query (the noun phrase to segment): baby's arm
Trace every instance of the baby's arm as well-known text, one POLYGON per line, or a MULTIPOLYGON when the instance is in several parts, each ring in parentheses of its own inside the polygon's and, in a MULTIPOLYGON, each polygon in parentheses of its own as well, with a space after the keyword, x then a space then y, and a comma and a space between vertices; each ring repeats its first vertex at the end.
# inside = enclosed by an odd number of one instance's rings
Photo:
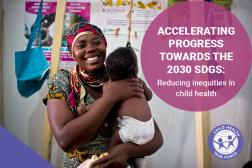
POLYGON ((139 79, 139 83, 143 85, 144 93, 147 101, 151 100, 152 96, 152 91, 147 87, 145 83, 142 79, 138 78, 139 79))

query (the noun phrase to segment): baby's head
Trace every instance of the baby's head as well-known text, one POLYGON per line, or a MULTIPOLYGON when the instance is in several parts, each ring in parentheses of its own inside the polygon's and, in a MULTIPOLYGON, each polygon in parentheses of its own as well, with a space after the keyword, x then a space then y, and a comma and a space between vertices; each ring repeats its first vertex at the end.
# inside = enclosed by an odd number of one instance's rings
POLYGON ((109 75, 112 80, 115 81, 128 78, 135 77, 137 76, 137 70, 138 72, 137 65, 137 61, 136 56, 134 52, 131 48, 125 47, 120 47, 108 55, 106 62, 106 68, 109 75))

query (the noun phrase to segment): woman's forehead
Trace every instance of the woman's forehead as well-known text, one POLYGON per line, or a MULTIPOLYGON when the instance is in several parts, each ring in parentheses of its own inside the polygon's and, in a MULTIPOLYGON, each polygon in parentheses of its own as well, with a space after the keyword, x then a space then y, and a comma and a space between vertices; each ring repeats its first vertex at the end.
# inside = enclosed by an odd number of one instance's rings
POLYGON ((75 41, 77 42, 88 41, 92 40, 90 41, 98 39, 102 40, 103 39, 99 36, 94 34, 86 34, 81 36, 75 41))

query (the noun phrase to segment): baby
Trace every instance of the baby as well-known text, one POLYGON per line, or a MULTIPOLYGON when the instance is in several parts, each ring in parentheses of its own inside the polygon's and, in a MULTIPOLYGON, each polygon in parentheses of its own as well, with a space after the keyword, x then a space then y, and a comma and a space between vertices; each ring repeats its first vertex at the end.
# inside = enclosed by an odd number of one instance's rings
MULTIPOLYGON (((140 145, 146 144, 148 142, 153 138, 155 131, 154 126, 154 122, 152 117, 150 108, 147 102, 149 100, 152 98, 152 93, 151 91, 142 80, 138 78, 143 86, 145 96, 141 98, 137 97, 131 97, 121 102, 118 102, 113 108, 116 116, 119 123, 118 128, 113 134, 109 143, 109 148, 115 145, 126 142, 131 142, 140 145)), ((123 80, 121 79, 132 78, 137 77, 138 70, 137 59, 136 55, 132 49, 128 47, 122 47, 117 49, 109 55, 106 61, 106 65, 107 71, 112 81, 123 80)), ((145 163, 144 158, 137 158, 135 162, 137 167, 138 168, 145 168, 145 163)), ((105 92, 108 83, 104 83, 103 90, 105 92)))

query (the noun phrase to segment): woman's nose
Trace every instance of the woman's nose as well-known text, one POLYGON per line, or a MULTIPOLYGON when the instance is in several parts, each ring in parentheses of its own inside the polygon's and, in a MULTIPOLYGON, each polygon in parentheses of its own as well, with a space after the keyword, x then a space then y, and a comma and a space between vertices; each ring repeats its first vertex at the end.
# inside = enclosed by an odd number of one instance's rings
POLYGON ((87 46, 87 52, 92 52, 96 51, 96 49, 94 45, 90 44, 88 45, 87 46))

